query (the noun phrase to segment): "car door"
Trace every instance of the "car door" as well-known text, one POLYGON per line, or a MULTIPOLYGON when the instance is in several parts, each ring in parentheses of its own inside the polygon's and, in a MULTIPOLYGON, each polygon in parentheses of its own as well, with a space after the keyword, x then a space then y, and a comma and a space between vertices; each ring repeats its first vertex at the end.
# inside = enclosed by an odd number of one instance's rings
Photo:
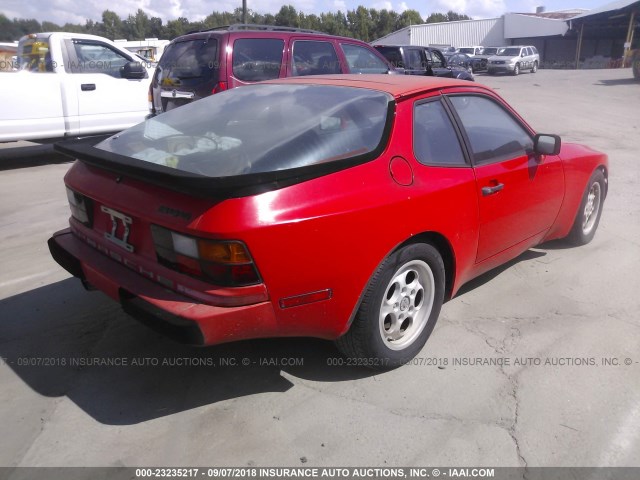
POLYGON ((121 67, 134 60, 132 56, 127 56, 112 46, 99 40, 73 39, 65 42, 70 61, 67 69, 69 81, 67 94, 77 98, 77 125, 79 134, 86 134, 108 130, 121 130, 142 121, 148 113, 148 89, 150 81, 148 74, 143 78, 134 79, 122 78, 121 67))
POLYGON ((478 263, 542 233, 550 228, 560 209, 564 190, 564 176, 560 158, 556 156, 538 156, 533 153, 533 134, 503 103, 487 95, 465 94, 447 96, 463 129, 473 162, 476 180, 480 219, 479 241, 476 259, 478 263))

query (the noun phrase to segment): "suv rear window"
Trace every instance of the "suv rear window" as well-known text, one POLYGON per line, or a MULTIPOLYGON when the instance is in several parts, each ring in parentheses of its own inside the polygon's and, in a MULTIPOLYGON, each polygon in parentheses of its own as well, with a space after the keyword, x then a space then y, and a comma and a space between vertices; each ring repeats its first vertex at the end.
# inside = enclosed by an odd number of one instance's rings
POLYGON ((233 75, 241 81, 255 82, 278 78, 280 73, 284 47, 284 41, 281 39, 257 38, 250 38, 246 39, 239 39, 234 42, 232 59, 233 69, 233 75))
POLYGON ((389 108, 392 97, 382 92, 360 88, 317 85, 267 84, 248 86, 214 95, 151 119, 127 130, 96 145, 98 149, 145 162, 149 167, 153 164, 171 168, 178 171, 218 178, 279 171, 331 164, 344 160, 364 158, 381 148, 386 140, 385 128, 390 121, 389 108))
POLYGON ((217 73, 219 68, 218 55, 218 43, 216 39, 204 39, 186 40, 170 44, 165 50, 158 65, 158 83, 162 86, 175 86, 192 87, 204 83, 217 82, 217 73))

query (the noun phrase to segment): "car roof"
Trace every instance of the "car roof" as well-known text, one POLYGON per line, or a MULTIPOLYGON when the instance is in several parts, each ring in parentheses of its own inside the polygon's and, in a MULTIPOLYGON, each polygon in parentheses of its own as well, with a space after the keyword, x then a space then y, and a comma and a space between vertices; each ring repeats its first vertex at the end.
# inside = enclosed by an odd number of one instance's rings
POLYGON ((279 84, 284 83, 325 85, 364 88, 386 92, 397 99, 433 90, 450 87, 462 87, 490 91, 490 89, 482 85, 476 84, 471 85, 468 81, 438 77, 429 77, 409 75, 369 74, 343 74, 339 75, 325 75, 293 77, 270 80, 259 83, 279 84))

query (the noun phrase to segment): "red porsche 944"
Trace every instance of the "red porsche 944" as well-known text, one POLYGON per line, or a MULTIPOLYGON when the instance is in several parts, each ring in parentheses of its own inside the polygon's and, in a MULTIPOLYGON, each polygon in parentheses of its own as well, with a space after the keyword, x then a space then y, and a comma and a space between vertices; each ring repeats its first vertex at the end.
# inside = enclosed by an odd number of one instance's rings
POLYGON ((88 286, 96 287, 120 303, 129 314, 186 342, 206 345, 258 337, 309 336, 334 340, 345 355, 390 369, 409 360, 422 349, 437 320, 444 300, 453 296, 464 283, 547 240, 565 238, 577 245, 589 242, 596 232, 608 186, 608 156, 583 146, 564 143, 555 135, 537 133, 502 99, 488 87, 463 81, 397 75, 341 75, 281 79, 223 92, 158 116, 109 138, 72 140, 56 147, 77 160, 65 178, 71 213, 69 228, 54 234, 48 242, 53 259, 88 286))

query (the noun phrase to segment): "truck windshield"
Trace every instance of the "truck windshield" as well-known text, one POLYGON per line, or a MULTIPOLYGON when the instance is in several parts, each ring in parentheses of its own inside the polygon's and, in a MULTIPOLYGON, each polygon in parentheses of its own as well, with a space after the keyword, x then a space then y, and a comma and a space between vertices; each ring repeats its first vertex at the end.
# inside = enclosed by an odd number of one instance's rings
POLYGON ((99 143, 96 148, 109 152, 182 171, 216 178, 258 173, 272 172, 335 162, 356 157, 363 159, 383 145, 391 97, 383 92, 361 88, 306 84, 262 84, 230 90, 162 114, 99 143))

